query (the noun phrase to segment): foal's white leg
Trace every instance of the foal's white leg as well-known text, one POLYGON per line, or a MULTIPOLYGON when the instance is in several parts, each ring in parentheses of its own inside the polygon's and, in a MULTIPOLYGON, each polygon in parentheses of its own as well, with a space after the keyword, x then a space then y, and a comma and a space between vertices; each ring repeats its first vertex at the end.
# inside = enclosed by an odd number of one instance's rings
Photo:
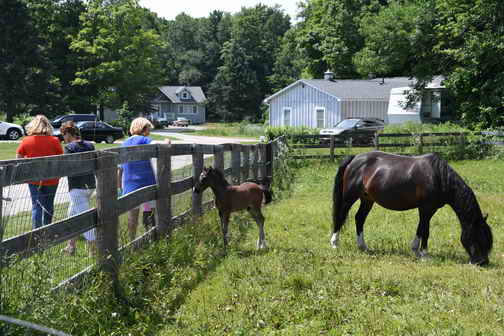
POLYGON ((369 249, 365 242, 364 238, 364 234, 362 231, 357 237, 357 242, 358 248, 362 251, 368 251, 369 249))
POLYGON ((333 248, 337 248, 337 247, 339 240, 339 232, 336 232, 332 234, 330 241, 330 243, 333 248))

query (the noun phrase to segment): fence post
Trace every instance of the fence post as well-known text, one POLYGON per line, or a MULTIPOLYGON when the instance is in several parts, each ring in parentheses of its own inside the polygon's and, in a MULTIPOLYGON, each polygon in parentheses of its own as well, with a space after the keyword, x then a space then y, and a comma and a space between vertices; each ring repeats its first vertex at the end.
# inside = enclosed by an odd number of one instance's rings
POLYGON ((375 150, 379 150, 379 132, 375 132, 374 139, 374 144, 375 150))
POLYGON ((163 237, 171 231, 172 208, 171 205, 171 145, 165 144, 158 145, 157 166, 157 184, 158 189, 156 203, 156 210, 155 212, 158 237, 163 237))
POLYGON ((250 146, 248 145, 244 145, 242 148, 243 161, 243 165, 242 176, 243 181, 247 180, 249 178, 250 170, 250 146))
POLYGON ((270 142, 266 144, 265 153, 266 163, 265 161, 266 167, 266 177, 269 179, 271 179, 273 174, 273 153, 272 142, 270 142))
MULTIPOLYGON (((200 150, 200 145, 195 144, 193 147, 192 162, 193 160, 193 185, 195 185, 199 179, 200 176, 203 169, 204 162, 203 151, 200 150)), ((202 193, 196 193, 192 192, 192 211, 193 215, 198 216, 202 215, 202 193)))
POLYGON ((420 133, 418 139, 418 154, 421 155, 423 154, 423 137, 422 133, 420 133))
POLYGON ((333 161, 334 161, 334 157, 335 143, 335 135, 331 135, 330 138, 330 160, 333 161))
POLYGON ((258 147, 259 149, 259 144, 252 146, 252 175, 255 180, 257 180, 259 177, 258 171, 259 165, 258 167, 259 161, 259 154, 258 147))
POLYGON ((232 155, 231 159, 232 167, 232 184, 235 185, 239 185, 241 182, 240 178, 241 168, 241 149, 242 145, 238 144, 232 144, 232 155))
POLYGON ((264 144, 259 144, 259 154, 260 162, 259 160, 260 179, 263 180, 267 177, 267 171, 266 162, 267 158, 266 157, 266 145, 264 144))
POLYGON ((119 282, 117 277, 120 261, 118 250, 118 225, 119 223, 117 211, 117 185, 118 155, 114 153, 99 151, 97 155, 96 177, 97 181, 96 192, 97 225, 96 229, 97 235, 98 264, 106 271, 110 273, 115 283, 119 282))
MULTIPOLYGON (((5 169, 2 167, 0 167, 0 244, 3 240, 4 230, 3 209, 2 211, 3 203, 3 185, 6 184, 4 180, 4 173, 5 169)), ((2 257, 0 254, 0 268, 1 268, 2 263, 1 261, 2 257)), ((1 270, 0 269, 0 274, 1 274, 1 270)), ((0 295, 2 294, 0 291, 0 295)), ((0 307, 1 309, 1 305, 0 303, 0 307)))
POLYGON ((215 145, 214 148, 214 168, 217 169, 224 174, 224 149, 222 145, 215 145))

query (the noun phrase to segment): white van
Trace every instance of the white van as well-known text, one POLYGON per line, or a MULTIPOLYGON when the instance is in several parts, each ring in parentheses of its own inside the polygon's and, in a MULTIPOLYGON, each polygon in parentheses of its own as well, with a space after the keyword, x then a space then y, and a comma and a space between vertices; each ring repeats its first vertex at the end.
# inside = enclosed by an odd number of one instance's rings
POLYGON ((389 124, 398 124, 403 123, 409 121, 414 122, 421 123, 421 100, 417 101, 413 106, 407 106, 408 99, 408 95, 411 89, 410 87, 402 87, 398 88, 393 88, 390 95, 387 114, 389 124))

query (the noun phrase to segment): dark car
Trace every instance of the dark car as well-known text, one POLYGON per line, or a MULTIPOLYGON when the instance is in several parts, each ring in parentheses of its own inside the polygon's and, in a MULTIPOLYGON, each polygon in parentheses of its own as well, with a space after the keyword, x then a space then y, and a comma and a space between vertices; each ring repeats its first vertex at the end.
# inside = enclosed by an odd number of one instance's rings
POLYGON ((372 144, 376 132, 383 130, 385 124, 383 120, 376 118, 349 118, 343 120, 332 128, 324 129, 320 130, 320 139, 321 143, 326 143, 330 142, 330 136, 335 135, 335 141, 339 143, 345 142, 352 138, 352 143, 361 144, 372 144))
POLYGON ((57 117, 51 121, 52 126, 56 129, 61 127, 62 123, 69 121, 74 121, 75 123, 83 121, 97 121, 97 115, 93 114, 69 114, 67 115, 62 115, 57 117))
MULTIPOLYGON (((85 140, 99 142, 105 141, 105 142, 110 144, 124 136, 122 128, 114 127, 104 122, 98 121, 83 121, 75 124, 80 129, 81 137, 85 140)), ((54 136, 57 136, 60 140, 64 140, 60 133, 59 129, 55 129, 54 136)))

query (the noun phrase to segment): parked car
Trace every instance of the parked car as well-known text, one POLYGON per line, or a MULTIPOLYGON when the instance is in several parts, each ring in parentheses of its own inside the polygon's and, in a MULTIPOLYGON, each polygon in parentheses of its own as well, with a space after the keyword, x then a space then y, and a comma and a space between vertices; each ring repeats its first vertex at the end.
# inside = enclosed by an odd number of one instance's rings
POLYGON ((12 140, 17 140, 23 136, 24 132, 23 128, 19 125, 11 123, 0 121, 0 137, 5 139, 12 140))
MULTIPOLYGON (((124 136, 122 128, 112 126, 104 122, 98 121, 82 121, 76 123, 76 127, 81 131, 81 137, 85 140, 99 142, 103 141, 110 144, 124 136)), ((63 137, 60 133, 59 129, 55 129, 54 136, 57 136, 62 142, 63 137)))
POLYGON ((172 122, 172 125, 178 127, 188 127, 191 121, 186 118, 182 117, 178 117, 177 119, 172 122))
POLYGON ((63 123, 67 121, 74 121, 75 123, 83 121, 97 121, 97 115, 93 114, 69 114, 67 115, 62 115, 57 117, 51 121, 52 126, 56 129, 56 128, 60 128, 62 124, 63 123))
POLYGON ((346 141, 351 137, 353 143, 364 144, 369 144, 373 142, 374 135, 378 131, 383 130, 385 124, 383 120, 376 118, 351 118, 343 120, 332 128, 324 129, 320 130, 319 134, 321 135, 320 140, 321 143, 326 143, 330 142, 330 136, 334 134, 336 142, 341 143, 346 141))

